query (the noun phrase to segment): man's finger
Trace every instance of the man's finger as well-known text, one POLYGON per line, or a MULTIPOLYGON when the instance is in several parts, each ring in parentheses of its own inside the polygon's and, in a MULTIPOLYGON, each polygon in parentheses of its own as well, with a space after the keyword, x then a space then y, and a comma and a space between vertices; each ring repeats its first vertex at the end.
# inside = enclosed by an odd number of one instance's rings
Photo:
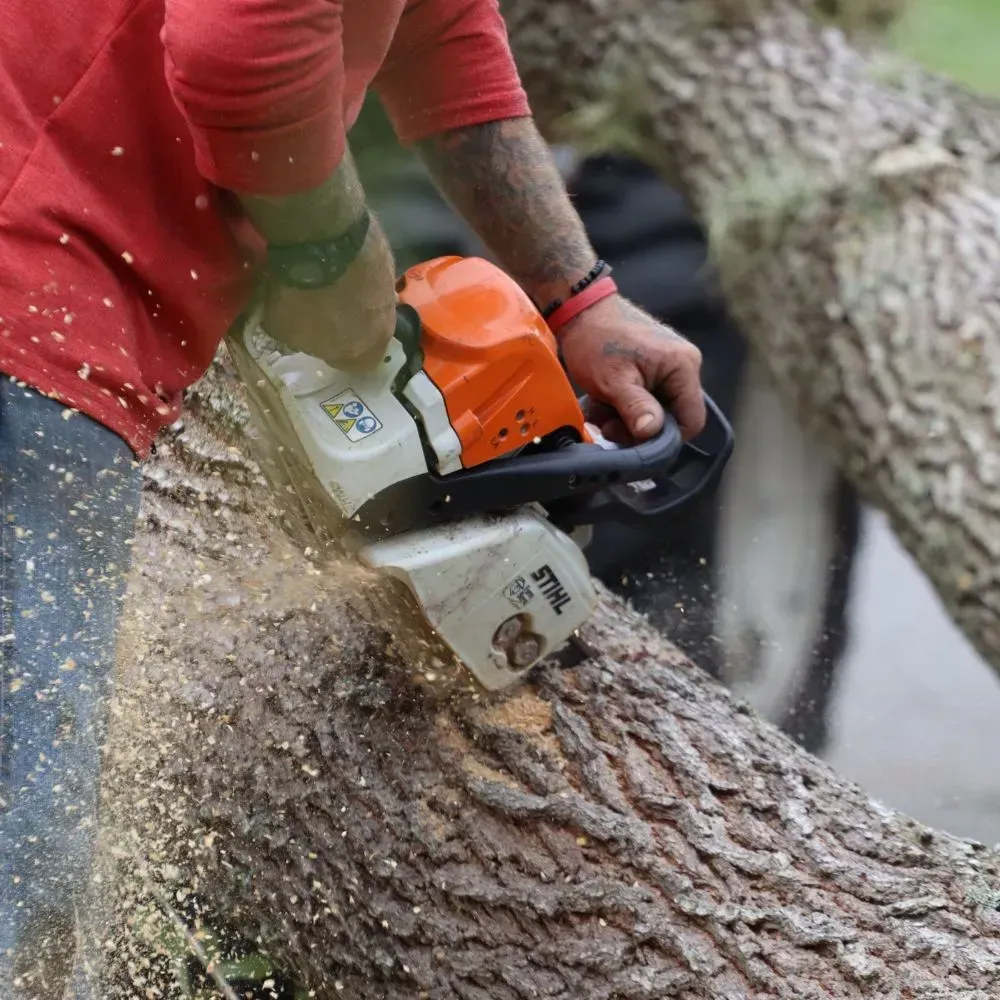
POLYGON ((341 353, 325 352, 323 359, 334 369, 350 374, 364 374, 375 370, 384 360, 389 346, 376 345, 360 354, 347 352, 341 353))
POLYGON ((610 404, 595 401, 592 397, 585 395, 580 400, 585 419, 596 426, 600 427, 608 421, 617 416, 617 413, 610 404))
POLYGON ((620 381, 608 386, 609 399, 631 435, 638 440, 649 439, 661 430, 665 416, 663 408, 654 396, 640 384, 628 381, 620 381))
POLYGON ((683 440, 688 441, 695 437, 704 429, 707 419, 707 413, 703 396, 701 392, 697 391, 689 398, 675 401, 672 412, 680 427, 683 440))
POLYGON ((706 407, 700 381, 696 371, 681 370, 672 374, 665 382, 664 388, 670 412, 679 425, 683 440, 689 441, 703 430, 707 419, 706 407))
POLYGON ((600 425, 600 429, 603 436, 609 442, 625 447, 632 445, 634 442, 632 436, 628 431, 622 420, 617 415, 600 425))

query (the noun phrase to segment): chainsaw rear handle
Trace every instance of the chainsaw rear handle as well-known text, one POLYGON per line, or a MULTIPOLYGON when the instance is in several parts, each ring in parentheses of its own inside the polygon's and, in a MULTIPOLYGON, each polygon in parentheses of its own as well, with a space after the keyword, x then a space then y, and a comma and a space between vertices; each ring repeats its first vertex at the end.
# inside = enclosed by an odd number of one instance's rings
MULTIPOLYGON (((707 421, 705 430, 718 438, 710 451, 690 443, 683 443, 676 450, 668 470, 661 466, 657 472, 646 477, 655 483, 652 489, 638 490, 627 485, 638 481, 639 477, 630 477, 577 501, 572 499, 551 504, 549 509, 554 519, 564 528, 611 521, 618 522, 637 522, 678 513, 713 486, 718 481, 733 451, 734 437, 731 426, 715 402, 705 394, 707 421)), ((617 453, 638 451, 659 441, 655 439, 630 448, 619 449, 617 453)), ((680 434, 676 422, 668 416, 666 422, 679 440, 680 434)))
MULTIPOLYGON (((681 459, 689 466, 702 452, 685 448, 679 427, 674 419, 667 414, 660 432, 651 439, 632 446, 608 450, 585 445, 567 449, 572 452, 571 463, 561 464, 556 474, 566 476, 568 485, 575 491, 587 484, 600 486, 617 483, 629 483, 665 474, 681 459)), ((421 322, 419 314, 412 306, 399 303, 396 310, 395 337, 403 347, 408 360, 413 361, 420 353, 421 322)), ((723 427, 731 448, 732 431, 715 404, 706 394, 705 399, 710 418, 723 427)), ((552 468, 551 453, 546 453, 547 469, 552 468)), ((671 507, 675 501, 665 497, 662 502, 671 507)), ((728 458, 727 452, 721 459, 723 466, 728 458)), ((530 474, 530 470, 524 467, 524 472, 530 474)))
POLYGON ((429 473, 395 483, 374 496, 357 513, 355 524, 365 534, 376 537, 390 535, 489 511, 498 511, 536 502, 548 508, 560 523, 585 524, 606 520, 644 518, 678 509, 703 491, 722 470, 732 449, 732 430, 713 401, 705 396, 710 418, 722 429, 724 440, 719 450, 711 455, 684 442, 677 422, 668 414, 661 430, 654 438, 631 446, 609 450, 592 443, 572 443, 551 451, 516 453, 470 469, 443 476, 429 473), (652 495, 644 496, 628 488, 628 484, 653 479, 658 485, 652 495))

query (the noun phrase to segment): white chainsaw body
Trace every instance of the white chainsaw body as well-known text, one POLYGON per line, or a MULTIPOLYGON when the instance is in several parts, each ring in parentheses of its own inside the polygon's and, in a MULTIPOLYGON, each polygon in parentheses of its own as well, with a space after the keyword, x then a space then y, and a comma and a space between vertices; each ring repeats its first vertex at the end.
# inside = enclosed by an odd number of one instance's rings
POLYGON ((386 353, 389 360, 371 374, 345 374, 306 354, 285 352, 258 324, 251 322, 238 337, 260 375, 249 388, 259 419, 283 447, 302 457, 347 523, 346 544, 366 564, 403 581, 412 592, 432 628, 487 689, 498 689, 517 681, 534 664, 561 646, 592 615, 598 600, 584 553, 576 542, 552 524, 541 506, 525 505, 498 515, 467 517, 373 541, 350 528, 351 520, 366 501, 394 483, 429 472, 423 440, 427 440, 437 476, 461 470, 461 443, 450 422, 442 394, 424 372, 416 372, 401 392, 407 405, 393 393, 393 383, 406 362, 403 346, 394 339, 386 353))
MULTIPOLYGON (((390 360, 370 373, 348 375, 307 354, 285 352, 258 324, 247 328, 243 342, 267 383, 273 403, 281 406, 296 438, 283 444, 303 450, 323 487, 329 491, 346 519, 353 517, 365 501, 399 480, 427 472, 418 426, 402 402, 393 394, 392 385, 406 360, 402 345, 394 338, 386 352, 390 360)), ((432 426, 428 433, 445 473, 460 469, 460 443, 447 418, 443 397, 423 373, 418 373, 406 387, 406 394, 415 398, 424 419, 432 426)))
POLYGON ((587 563, 576 543, 552 525, 545 516, 533 507, 524 507, 494 518, 474 517, 407 533, 363 547, 358 554, 365 562, 403 581, 417 598, 430 624, 487 689, 499 689, 513 682, 542 657, 562 645, 591 614, 597 601, 587 563))

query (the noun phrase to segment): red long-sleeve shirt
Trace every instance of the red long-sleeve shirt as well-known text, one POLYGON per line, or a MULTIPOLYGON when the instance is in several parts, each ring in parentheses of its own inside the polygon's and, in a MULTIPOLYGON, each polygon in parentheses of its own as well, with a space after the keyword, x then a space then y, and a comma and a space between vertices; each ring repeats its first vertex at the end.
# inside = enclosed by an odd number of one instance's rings
POLYGON ((49 393, 113 429, 145 456, 158 429, 178 417, 181 392, 205 371, 223 335, 251 292, 262 244, 224 189, 266 194, 292 193, 315 187, 336 168, 368 87, 375 86, 404 144, 447 129, 529 113, 495 0, 1 0, 0 5, 0 371, 49 393))

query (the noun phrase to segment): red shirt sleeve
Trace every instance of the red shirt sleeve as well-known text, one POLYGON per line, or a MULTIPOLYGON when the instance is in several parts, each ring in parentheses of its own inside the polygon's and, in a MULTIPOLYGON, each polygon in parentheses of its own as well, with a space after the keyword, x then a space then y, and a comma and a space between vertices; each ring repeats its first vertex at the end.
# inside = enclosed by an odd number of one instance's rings
POLYGON ((530 109, 509 44, 507 32, 496 0, 410 0, 402 16, 388 56, 373 84, 401 142, 408 145, 447 130, 530 114, 530 109))
POLYGON ((223 188, 254 194, 279 195, 302 192, 322 184, 342 158, 346 143, 343 115, 344 71, 341 18, 344 0, 165 0, 164 25, 161 36, 166 54, 166 74, 173 97, 188 122, 193 138, 198 169, 207 180, 223 188))

